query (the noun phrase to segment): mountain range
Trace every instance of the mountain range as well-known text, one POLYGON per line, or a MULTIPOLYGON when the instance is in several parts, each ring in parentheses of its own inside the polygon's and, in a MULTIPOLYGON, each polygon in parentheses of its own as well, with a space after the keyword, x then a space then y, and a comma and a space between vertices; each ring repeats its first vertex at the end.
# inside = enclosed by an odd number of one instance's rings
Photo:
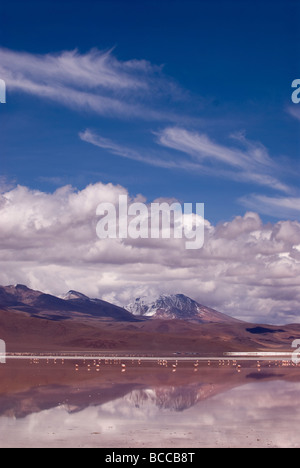
POLYGON ((139 297, 123 308, 100 299, 94 299, 76 291, 69 291, 64 297, 58 297, 33 290, 23 285, 0 287, 0 339, 6 341, 8 351, 15 352, 32 351, 36 352, 60 350, 87 350, 127 352, 155 354, 191 353, 212 354, 229 351, 251 351, 260 349, 291 350, 292 340, 300 338, 300 325, 287 325, 279 327, 253 324, 241 321, 205 306, 182 294, 170 295, 162 295, 157 298, 139 297))
POLYGON ((93 319, 108 319, 116 321, 131 322, 149 319, 178 320, 195 321, 199 323, 222 323, 237 322, 237 319, 230 317, 215 310, 202 305, 182 294, 172 295, 161 295, 157 298, 143 297, 135 299, 136 300, 123 308, 99 299, 91 298, 79 292, 72 290, 62 297, 58 297, 29 289, 27 286, 21 285, 0 287, 0 307, 25 313, 32 317, 41 318, 56 321, 66 320, 93 319))

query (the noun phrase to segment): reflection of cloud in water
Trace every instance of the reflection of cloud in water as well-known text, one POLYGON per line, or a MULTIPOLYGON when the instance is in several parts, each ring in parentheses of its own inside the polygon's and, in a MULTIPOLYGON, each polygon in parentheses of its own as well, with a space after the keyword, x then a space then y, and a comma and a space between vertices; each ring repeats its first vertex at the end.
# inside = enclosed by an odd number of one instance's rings
POLYGON ((178 411, 182 402, 174 389, 169 389, 169 394, 162 397, 162 389, 154 389, 134 390, 127 395, 99 406, 90 406, 77 413, 69 413, 67 405, 29 415, 22 419, 14 419, 7 417, 0 418, 1 446, 8 446, 14 441, 35 446, 101 446, 105 447, 146 446, 155 447, 180 446, 185 447, 261 445, 265 446, 292 447, 300 446, 300 439, 297 431, 300 420, 300 384, 284 381, 271 381, 246 384, 199 402, 184 411, 178 411))

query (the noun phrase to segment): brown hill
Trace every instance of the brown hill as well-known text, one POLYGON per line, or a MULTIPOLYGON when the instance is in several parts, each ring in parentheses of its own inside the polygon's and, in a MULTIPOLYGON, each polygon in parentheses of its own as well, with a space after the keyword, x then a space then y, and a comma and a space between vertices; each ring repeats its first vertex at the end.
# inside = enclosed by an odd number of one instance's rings
POLYGON ((0 338, 6 342, 8 352, 24 352, 43 353, 73 350, 84 351, 145 354, 152 355, 169 355, 175 353, 187 354, 198 353, 204 355, 221 355, 225 352, 236 351, 273 350, 291 350, 291 344, 294 339, 300 339, 300 325, 290 325, 279 328, 273 327, 265 327, 262 333, 253 333, 253 324, 204 324, 184 323, 180 320, 135 322, 136 323, 108 321, 88 321, 78 320, 54 321, 27 316, 22 312, 7 310, 0 310, 0 338))
POLYGON ((34 291, 23 285, 0 287, 0 307, 10 310, 16 310, 24 313, 29 316, 54 321, 97 319, 105 319, 134 322, 138 319, 124 309, 99 299, 91 299, 86 296, 71 291, 64 299, 38 291, 34 291))

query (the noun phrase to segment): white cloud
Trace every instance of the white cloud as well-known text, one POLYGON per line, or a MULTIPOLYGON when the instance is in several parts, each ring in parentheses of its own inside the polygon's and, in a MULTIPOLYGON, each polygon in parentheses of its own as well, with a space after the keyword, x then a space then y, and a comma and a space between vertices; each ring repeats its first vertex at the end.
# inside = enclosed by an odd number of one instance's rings
POLYGON ((80 132, 79 136, 82 141, 89 143, 95 146, 108 151, 113 154, 117 155, 124 158, 133 160, 158 167, 164 168, 191 169, 197 169, 198 167, 194 164, 190 164, 184 160, 177 160, 169 156, 167 157, 162 157, 162 154, 152 150, 144 151, 140 151, 121 145, 99 135, 87 128, 84 132, 80 132))
POLYGON ((159 144, 168 148, 179 151, 190 156, 195 164, 199 164, 199 169, 205 174, 216 174, 221 177, 242 181, 250 182, 286 192, 290 192, 290 188, 279 180, 276 174, 279 172, 279 168, 269 155, 267 149, 260 142, 252 142, 246 139, 244 133, 238 133, 231 135, 231 139, 236 142, 236 146, 225 146, 213 141, 207 135, 177 127, 169 127, 160 132, 157 136, 159 144))
POLYGON ((287 108, 287 112, 293 117, 297 120, 300 120, 300 106, 299 104, 297 105, 292 105, 287 108))
POLYGON ((163 110, 157 111, 152 105, 155 100, 163 101, 166 95, 179 96, 181 92, 175 83, 163 76, 162 69, 144 60, 119 61, 111 51, 101 51, 94 49, 84 54, 80 54, 78 50, 66 51, 54 54, 37 55, 0 48, 0 75, 5 80, 8 90, 19 91, 53 101, 73 109, 90 110, 100 115, 127 118, 142 118, 148 120, 173 119, 171 113, 163 110))
POLYGON ((282 174, 282 168, 273 161, 267 150, 261 143, 248 141, 242 133, 231 135, 237 145, 242 145, 242 150, 238 147, 227 147, 214 142, 206 135, 176 127, 169 127, 157 134, 157 143, 169 150, 164 152, 160 149, 133 149, 117 143, 103 137, 88 129, 78 134, 81 140, 108 151, 116 155, 148 164, 163 168, 183 170, 189 172, 243 182, 254 184, 287 193, 291 193, 291 188, 282 182, 276 174, 282 174))
POLYGON ((159 165, 160 161, 154 158, 142 156, 139 152, 129 148, 119 145, 108 139, 96 134, 87 128, 84 132, 80 132, 79 136, 82 141, 86 142, 98 147, 109 151, 114 154, 125 158, 134 160, 136 161, 145 162, 152 165, 159 165))
POLYGON ((251 195, 240 198, 240 202, 245 206, 253 210, 257 210, 261 213, 278 218, 282 217, 283 218, 294 218, 298 219, 300 214, 300 197, 271 197, 264 195, 255 194, 251 194, 251 195))
POLYGON ((264 224, 256 213, 249 212, 243 217, 237 217, 231 221, 215 226, 206 221, 204 249, 197 251, 185 250, 185 239, 157 240, 99 240, 96 235, 96 209, 99 203, 104 201, 118 204, 119 195, 129 195, 124 187, 99 183, 78 191, 69 186, 61 188, 52 194, 35 191, 19 186, 0 196, 0 255, 1 261, 0 284, 24 283, 33 288, 60 295, 70 289, 75 289, 94 297, 99 297, 125 305, 133 298, 142 294, 173 293, 183 293, 205 304, 237 317, 254 321, 279 323, 290 322, 299 322, 300 300, 299 284, 300 280, 300 223, 283 220, 275 224, 264 224))

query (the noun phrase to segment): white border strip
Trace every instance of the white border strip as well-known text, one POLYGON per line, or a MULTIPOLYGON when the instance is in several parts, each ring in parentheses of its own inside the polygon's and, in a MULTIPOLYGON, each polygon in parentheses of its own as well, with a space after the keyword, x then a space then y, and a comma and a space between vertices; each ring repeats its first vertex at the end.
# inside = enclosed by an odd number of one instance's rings
POLYGON ((144 356, 120 356, 86 355, 48 354, 50 355, 10 354, 0 354, 0 359, 13 360, 50 360, 57 361, 55 360, 70 361, 116 361, 127 362, 131 361, 138 362, 154 362, 161 361, 172 362, 176 361, 181 362, 192 362, 199 361, 197 362, 220 361, 247 361, 260 360, 265 361, 292 360, 293 354, 285 352, 281 353, 254 352, 252 353, 225 353, 221 356, 182 357, 178 356, 171 357, 159 356, 146 357, 144 356))

